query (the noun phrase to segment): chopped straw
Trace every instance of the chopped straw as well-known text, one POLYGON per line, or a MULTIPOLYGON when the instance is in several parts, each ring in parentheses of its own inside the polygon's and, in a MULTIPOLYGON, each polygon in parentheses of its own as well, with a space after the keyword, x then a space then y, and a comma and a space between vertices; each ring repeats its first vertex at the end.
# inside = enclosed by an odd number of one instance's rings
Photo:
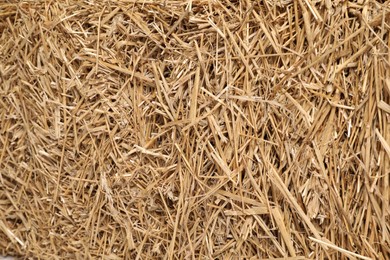
POLYGON ((330 1, 299 0, 267 1, 190 0, 144 1, 129 0, 107 1, 26 1, 0 0, 0 256, 37 259, 324 259, 390 259, 390 34, 390 1, 330 1))

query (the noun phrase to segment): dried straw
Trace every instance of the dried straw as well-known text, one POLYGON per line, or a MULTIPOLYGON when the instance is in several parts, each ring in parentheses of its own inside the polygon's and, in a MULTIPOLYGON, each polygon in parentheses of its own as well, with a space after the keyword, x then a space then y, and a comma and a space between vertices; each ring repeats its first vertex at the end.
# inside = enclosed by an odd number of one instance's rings
POLYGON ((100 258, 111 259, 390 259, 390 123, 390 1, 316 1, 312 0, 256 1, 143 1, 129 0, 107 1, 7 1, 0 2, 0 255, 49 259, 61 258, 72 259, 100 258))

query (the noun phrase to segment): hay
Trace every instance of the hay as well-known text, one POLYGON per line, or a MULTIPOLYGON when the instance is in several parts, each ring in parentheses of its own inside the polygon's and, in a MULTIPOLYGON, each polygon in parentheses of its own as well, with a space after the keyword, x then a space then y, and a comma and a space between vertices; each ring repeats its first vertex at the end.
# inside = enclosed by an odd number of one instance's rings
POLYGON ((297 259, 385 259, 390 257, 389 185, 390 161, 390 72, 389 1, 219 1, 1 1, 0 9, 0 255, 50 259, 56 258, 153 259, 255 259, 274 258, 297 259))

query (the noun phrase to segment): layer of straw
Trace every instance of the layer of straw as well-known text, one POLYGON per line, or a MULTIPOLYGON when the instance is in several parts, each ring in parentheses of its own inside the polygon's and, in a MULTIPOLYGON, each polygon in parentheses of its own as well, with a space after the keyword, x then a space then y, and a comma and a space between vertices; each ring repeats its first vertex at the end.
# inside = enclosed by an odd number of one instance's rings
POLYGON ((389 181, 390 177, 390 72, 389 1, 315 1, 311 0, 255 1, 142 1, 130 0, 108 1, 4 1, 0 2, 0 255, 49 259, 61 258, 146 259, 390 259, 389 181))

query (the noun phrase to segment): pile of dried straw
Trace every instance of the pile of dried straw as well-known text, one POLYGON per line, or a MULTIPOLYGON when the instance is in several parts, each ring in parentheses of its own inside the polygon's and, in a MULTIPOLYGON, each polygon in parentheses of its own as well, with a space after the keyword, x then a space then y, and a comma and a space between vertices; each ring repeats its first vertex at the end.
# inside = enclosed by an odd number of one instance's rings
POLYGON ((390 158, 390 36, 390 2, 370 0, 345 1, 289 0, 267 1, 141 0, 97 1, 29 1, 3 0, 0 4, 0 254, 47 259, 63 258, 144 259, 257 259, 285 257, 291 259, 384 259, 390 256, 390 158))

